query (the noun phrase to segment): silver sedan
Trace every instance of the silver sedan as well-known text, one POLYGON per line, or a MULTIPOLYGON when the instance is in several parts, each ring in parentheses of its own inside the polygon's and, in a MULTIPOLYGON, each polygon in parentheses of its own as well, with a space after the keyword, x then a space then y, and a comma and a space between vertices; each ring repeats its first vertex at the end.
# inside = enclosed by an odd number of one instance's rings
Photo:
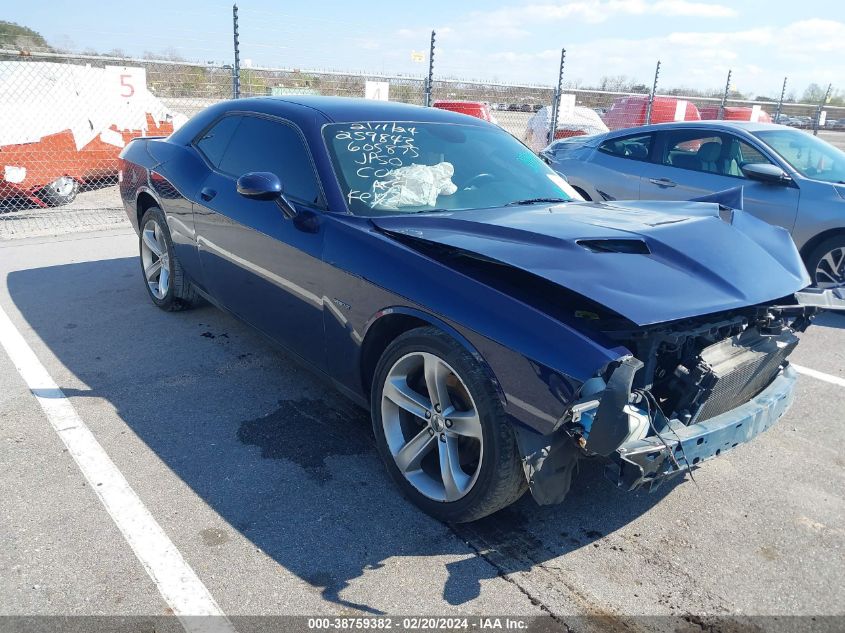
POLYGON ((760 218, 789 230, 816 285, 826 287, 845 282, 845 152, 810 134, 781 125, 730 121, 703 121, 670 123, 618 130, 601 135, 563 139, 552 144, 540 153, 586 200, 686 200, 742 185, 744 189, 744 209, 760 218))

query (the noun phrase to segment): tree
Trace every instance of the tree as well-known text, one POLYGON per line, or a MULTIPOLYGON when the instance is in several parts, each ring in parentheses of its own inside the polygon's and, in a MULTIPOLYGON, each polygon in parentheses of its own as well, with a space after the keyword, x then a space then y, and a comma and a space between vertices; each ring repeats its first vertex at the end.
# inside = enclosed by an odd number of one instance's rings
POLYGON ((619 75, 615 76, 603 76, 600 80, 599 89, 603 91, 629 92, 633 82, 626 75, 619 75))
POLYGON ((805 90, 802 97, 802 101, 808 103, 819 103, 825 98, 826 89, 815 83, 811 83, 805 90))
POLYGON ((4 21, 0 21, 0 48, 27 51, 37 50, 40 51, 52 51, 53 49, 46 41, 41 34, 27 27, 19 25, 13 22, 4 21))

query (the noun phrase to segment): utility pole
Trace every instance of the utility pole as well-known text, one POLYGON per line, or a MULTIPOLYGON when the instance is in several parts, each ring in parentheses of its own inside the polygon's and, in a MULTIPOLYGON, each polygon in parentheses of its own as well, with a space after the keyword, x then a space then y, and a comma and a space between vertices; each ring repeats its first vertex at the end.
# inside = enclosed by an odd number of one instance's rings
POLYGON ((234 55, 234 63, 232 71, 232 98, 237 100, 240 96, 240 76, 239 78, 240 66, 239 39, 238 20, 238 5, 235 3, 232 10, 233 16, 233 33, 234 55))
POLYGON ((425 107, 431 107, 432 97, 434 60, 435 48, 435 39, 436 33, 432 29, 430 43, 429 62, 428 73, 425 86, 425 107))
POLYGON ((553 142, 558 120, 560 102, 562 94, 562 81, 564 70, 566 51, 565 47, 561 52, 558 80, 553 96, 553 101, 551 105, 551 115, 550 128, 548 132, 548 141, 549 143, 553 142))
POLYGON ((646 115, 646 124, 650 124, 652 115, 653 105, 656 92, 661 64, 660 60, 658 60, 656 66, 652 90, 649 96, 646 115))
POLYGON ((781 114, 782 106, 785 97, 785 93, 787 85, 787 81, 788 77, 784 77, 782 89, 776 110, 774 119, 774 123, 779 123, 779 119, 781 114))
POLYGON ((821 117, 824 105, 829 101, 832 89, 832 84, 829 84, 825 94, 822 100, 819 104, 817 108, 816 115, 814 122, 813 131, 814 136, 817 136, 819 128, 821 124, 821 117))
POLYGON ((731 81, 732 70, 729 69, 726 82, 725 88, 719 110, 718 115, 718 119, 720 120, 724 119, 725 108, 729 93, 730 89, 731 81))

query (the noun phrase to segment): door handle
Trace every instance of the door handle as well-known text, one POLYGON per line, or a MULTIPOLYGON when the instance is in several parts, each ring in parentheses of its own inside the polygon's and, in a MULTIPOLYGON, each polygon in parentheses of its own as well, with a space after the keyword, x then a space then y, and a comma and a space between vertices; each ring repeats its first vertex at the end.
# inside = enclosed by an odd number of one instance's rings
POLYGON ((658 178, 660 179, 653 178, 649 178, 649 182, 663 188, 670 187, 675 187, 676 183, 666 178, 658 178))
POLYGON ((204 187, 200 192, 200 197, 205 201, 209 201, 215 197, 217 192, 209 187, 204 187))

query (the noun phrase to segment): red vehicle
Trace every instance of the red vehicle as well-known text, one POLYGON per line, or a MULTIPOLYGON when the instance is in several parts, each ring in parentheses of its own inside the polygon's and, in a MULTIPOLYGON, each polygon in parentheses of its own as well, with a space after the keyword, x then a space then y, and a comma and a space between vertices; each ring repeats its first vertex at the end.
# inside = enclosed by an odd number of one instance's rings
POLYGON ((40 206, 59 206, 73 201, 80 185, 104 184, 117 175, 119 151, 132 139, 141 136, 158 136, 171 134, 184 117, 169 110, 146 86, 146 70, 142 67, 93 67, 88 65, 33 61, 3 61, 0 76, 0 201, 4 209, 14 206, 26 206, 25 201, 40 206))
MULTIPOLYGON (((772 120, 768 113, 762 110, 757 110, 757 115, 754 119, 754 108, 745 106, 726 106, 721 120, 748 121, 754 121, 764 123, 771 123, 772 120)), ((720 107, 716 105, 703 106, 699 111, 701 120, 715 120, 719 119, 719 111, 720 107)))
POLYGON ((175 130, 171 121, 156 122, 151 115, 147 114, 147 130, 119 130, 114 126, 109 127, 112 143, 104 142, 102 133, 80 149, 76 148, 73 135, 70 129, 42 137, 37 142, 0 146, 0 156, 5 166, 6 174, 0 173, 0 200, 12 198, 26 199, 38 206, 58 206, 72 202, 82 184, 95 183, 104 179, 113 178, 117 172, 117 158, 122 146, 138 136, 167 136, 175 130))
POLYGON ((447 110, 475 117, 493 123, 498 123, 491 113, 489 105, 484 102, 453 100, 436 100, 432 105, 436 108, 447 110))
MULTIPOLYGON (((612 130, 643 125, 647 124, 648 95, 631 95, 616 98, 604 118, 605 124, 612 130)), ((671 97, 664 97, 656 96, 653 102, 650 123, 659 123, 685 120, 690 121, 702 119, 696 105, 688 101, 671 97)))

